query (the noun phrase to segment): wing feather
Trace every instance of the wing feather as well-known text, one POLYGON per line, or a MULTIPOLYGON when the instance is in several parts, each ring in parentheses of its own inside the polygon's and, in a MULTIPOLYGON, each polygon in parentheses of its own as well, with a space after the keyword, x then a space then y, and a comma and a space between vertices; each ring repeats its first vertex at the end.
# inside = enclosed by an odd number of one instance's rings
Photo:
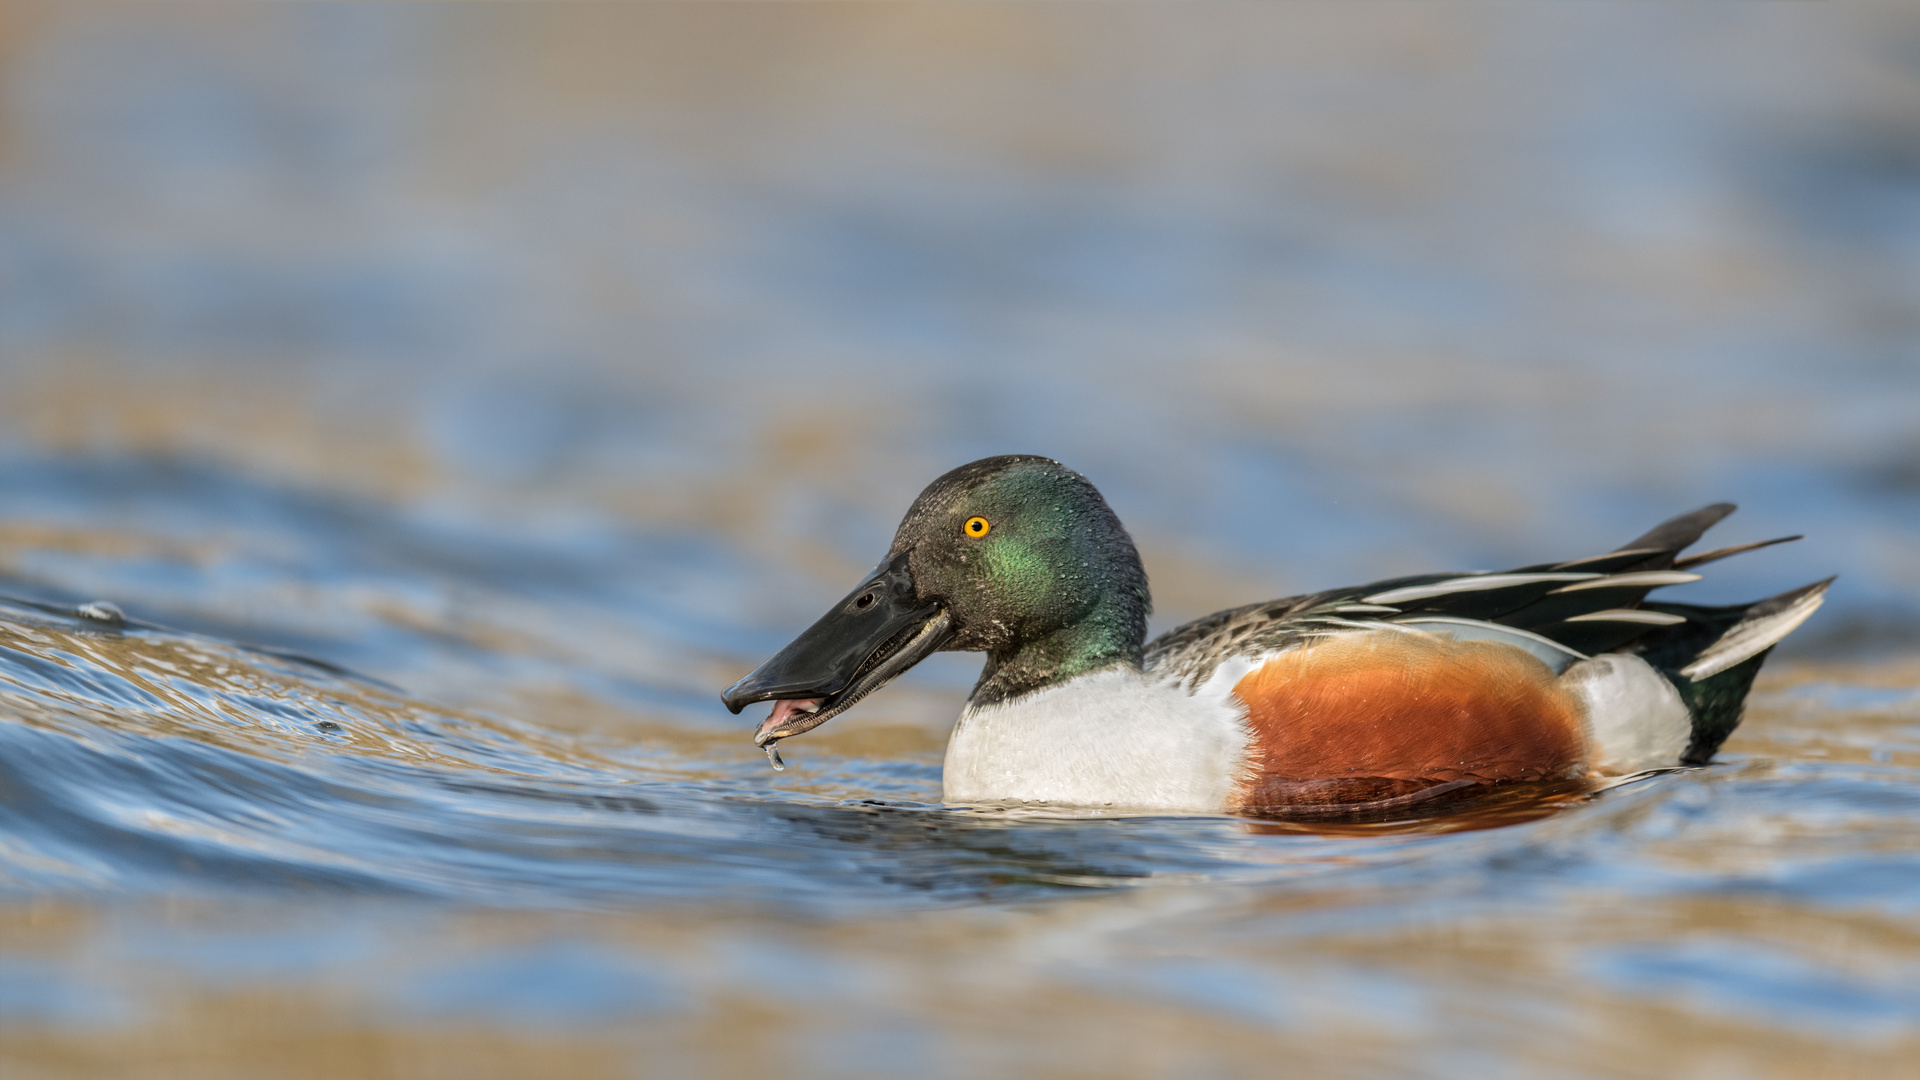
MULTIPOLYGON (((1668 652, 1697 636, 1691 607, 1664 605, 1657 611, 1642 606, 1652 589, 1700 580, 1690 569, 1735 554, 1796 538, 1790 537, 1718 549, 1681 560, 1678 554, 1735 509, 1722 502, 1670 519, 1613 552, 1499 572, 1418 575, 1229 609, 1173 629, 1151 642, 1144 651, 1147 668, 1190 682, 1203 681, 1225 659, 1277 652, 1327 635, 1386 629, 1477 635, 1519 644, 1559 669, 1573 657, 1614 650, 1668 652)), ((1705 650, 1688 670, 1723 670, 1771 645, 1812 612, 1817 593, 1790 610, 1762 612, 1733 607, 1720 643, 1707 640, 1692 648, 1705 650)))

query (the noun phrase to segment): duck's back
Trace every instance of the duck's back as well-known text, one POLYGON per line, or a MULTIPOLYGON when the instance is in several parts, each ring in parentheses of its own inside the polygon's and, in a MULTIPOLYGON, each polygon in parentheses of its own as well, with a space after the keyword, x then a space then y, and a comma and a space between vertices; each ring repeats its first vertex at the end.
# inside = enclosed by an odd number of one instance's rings
POLYGON ((1230 809, 1251 810, 1400 799, 1443 788, 1705 763, 1737 723, 1751 682, 1770 648, 1820 606, 1828 582, 1816 583, 1755 604, 1707 607, 1646 601, 1654 588, 1699 579, 1690 569, 1763 544, 1745 545, 1682 559, 1678 554, 1733 508, 1723 503, 1677 518, 1606 555, 1503 572, 1421 576, 1232 609, 1178 628, 1148 644, 1148 676, 1202 693, 1228 680, 1248 728, 1247 768, 1230 809))

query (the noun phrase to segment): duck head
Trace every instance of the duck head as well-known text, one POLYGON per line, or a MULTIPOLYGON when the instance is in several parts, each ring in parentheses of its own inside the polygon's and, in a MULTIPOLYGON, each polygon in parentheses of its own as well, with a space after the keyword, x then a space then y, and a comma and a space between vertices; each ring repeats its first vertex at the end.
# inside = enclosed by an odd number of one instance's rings
POLYGON ((969 701, 975 705, 1004 700, 1116 664, 1139 667, 1150 603, 1145 574, 1130 538, 1097 490, 1083 476, 1048 458, 1014 454, 975 461, 939 477, 914 500, 881 564, 813 626, 722 694, 722 701, 736 714, 752 702, 775 701, 774 711, 756 729, 754 744, 765 747, 823 724, 937 650, 986 652, 988 661, 969 701))

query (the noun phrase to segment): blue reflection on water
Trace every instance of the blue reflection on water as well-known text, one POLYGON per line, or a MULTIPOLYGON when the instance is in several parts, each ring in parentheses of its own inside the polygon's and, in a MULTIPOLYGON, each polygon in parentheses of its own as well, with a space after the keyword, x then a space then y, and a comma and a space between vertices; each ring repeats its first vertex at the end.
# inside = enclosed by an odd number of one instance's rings
POLYGON ((621 957, 584 942, 557 941, 534 946, 496 948, 483 957, 441 966, 408 979, 391 989, 390 1007, 404 1014, 447 1016, 538 1027, 593 1026, 629 1019, 639 1013, 671 1011, 689 1005, 684 996, 671 985, 621 957))
MULTIPOLYGON (((791 1047, 798 1071, 941 1075, 941 1017, 912 996, 985 951, 991 991, 1014 994, 1061 967, 1076 988, 1291 1032, 1322 1025, 1426 1039, 1423 1067, 1500 1074, 1530 1026, 1577 1037, 1583 1014, 1540 990, 1573 982, 1832 1040, 1891 1038, 1917 1018, 1910 963, 1861 961, 1859 940, 1904 940, 1920 901, 1912 727, 1887 728, 1913 695, 1831 682, 1763 700, 1806 721, 1778 738, 1806 753, 1647 781, 1540 820, 1476 834, 1266 835, 1220 818, 1042 821, 939 809, 934 752, 818 753, 771 777, 712 695, 872 564, 918 485, 961 460, 1009 450, 1057 454, 1099 482, 1148 551, 1164 625, 1231 603, 1439 567, 1497 567, 1598 551, 1691 504, 1738 499, 1724 543, 1806 531, 1807 543, 1722 563, 1693 599, 1741 601, 1841 570, 1830 607, 1780 651, 1860 662, 1917 640, 1920 142, 1898 105, 1914 91, 1913 17, 1686 6, 1455 14, 1375 39, 1376 15, 1319 25, 1282 12, 1102 12, 1079 23, 989 11, 1046 62, 988 53, 957 76, 892 70, 854 33, 818 68, 811 48, 603 11, 534 21, 563 44, 532 50, 517 13, 315 6, 176 21, 173 12, 46 13, 8 33, 0 199, 0 590, 57 605, 107 598, 161 627, 116 634, 22 607, 0 615, 0 896, 110 908, 42 953, 39 924, 0 963, 0 1013, 16 1024, 129 1025, 186 983, 335 983, 400 1017, 570 1029, 671 1012, 692 994, 844 995, 854 1020, 791 1047), (448 911, 653 915, 725 900, 767 920, 739 930, 716 916, 693 960, 545 926, 515 943, 435 937, 448 911), (913 956, 885 956, 859 929, 932 913, 1084 911, 1130 896, 1169 907, 1106 932, 1065 926, 1008 944, 973 925, 913 956), (1537 967, 1490 991, 1484 970, 1292 955, 1335 939, 1386 942, 1510 926, 1537 967), (1646 929, 1705 900, 1784 907, 1820 928, 1796 943, 1646 929), (181 895, 266 905, 269 923, 200 927, 143 915, 181 895), (595 723, 577 733, 557 720, 556 690, 595 723), (635 61, 601 44, 690 43, 635 61)), ((950 715, 973 672, 953 661, 909 681, 950 715)))
POLYGON ((1883 1039, 1899 1035, 1920 1019, 1920 968, 1900 965, 1865 978, 1855 967, 1841 970, 1795 956, 1765 942, 1727 938, 1663 943, 1640 950, 1616 948, 1585 963, 1588 974, 1635 994, 1676 999, 1694 1010, 1740 1017, 1763 1017, 1766 1023, 1813 1032, 1843 1033, 1856 1038, 1883 1039))

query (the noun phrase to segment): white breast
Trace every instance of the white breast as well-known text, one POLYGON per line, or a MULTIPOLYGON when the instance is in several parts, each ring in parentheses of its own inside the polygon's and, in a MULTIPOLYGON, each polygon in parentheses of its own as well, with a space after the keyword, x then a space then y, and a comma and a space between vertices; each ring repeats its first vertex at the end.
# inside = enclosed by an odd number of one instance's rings
POLYGON ((950 739, 945 761, 944 798, 955 803, 1019 803, 1218 813, 1226 808, 1246 759, 1249 738, 1243 709, 1224 694, 1192 694, 1173 684, 1152 681, 1140 672, 1116 667, 1007 702, 966 709, 950 739))

